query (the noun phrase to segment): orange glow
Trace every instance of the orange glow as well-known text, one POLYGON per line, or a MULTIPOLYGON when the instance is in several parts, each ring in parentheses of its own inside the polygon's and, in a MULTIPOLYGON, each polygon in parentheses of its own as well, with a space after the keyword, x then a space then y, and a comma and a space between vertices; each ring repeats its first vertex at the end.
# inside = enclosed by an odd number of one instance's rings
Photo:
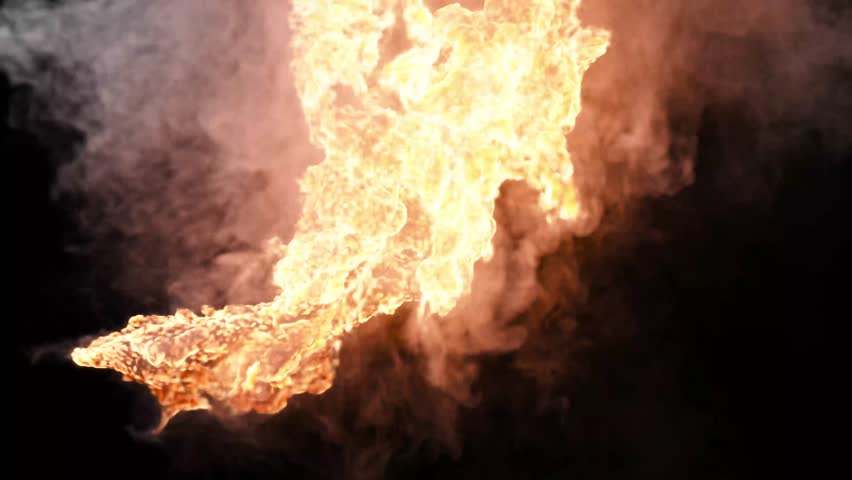
POLYGON ((292 16, 294 58, 291 67, 312 141, 326 152, 324 161, 307 169, 300 183, 304 196, 303 213, 273 272, 280 293, 270 303, 202 310, 200 315, 184 309, 171 316, 134 316, 123 330, 95 339, 88 347, 75 349, 71 356, 78 365, 119 370, 128 379, 147 384, 163 406, 163 425, 180 410, 222 408, 232 412, 278 412, 295 393, 324 393, 332 384, 342 334, 379 314, 391 314, 405 302, 419 302, 419 315, 447 315, 470 289, 475 261, 489 259, 495 228, 493 209, 502 182, 522 179, 540 191, 539 205, 552 222, 572 222, 584 209, 572 182, 573 168, 564 137, 580 111, 580 82, 587 67, 607 50, 608 32, 581 26, 575 14, 580 0, 487 0, 482 11, 471 11, 455 4, 432 11, 419 0, 295 0, 292 16))

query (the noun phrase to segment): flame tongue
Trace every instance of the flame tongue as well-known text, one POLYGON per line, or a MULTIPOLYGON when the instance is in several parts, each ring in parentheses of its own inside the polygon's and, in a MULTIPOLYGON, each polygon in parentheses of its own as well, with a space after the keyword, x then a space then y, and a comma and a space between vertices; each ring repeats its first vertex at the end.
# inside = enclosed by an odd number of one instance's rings
POLYGON ((251 306, 230 306, 217 310, 205 307, 200 316, 184 309, 171 316, 135 316, 124 330, 99 338, 71 354, 77 364, 119 370, 127 378, 147 384, 163 406, 163 424, 180 410, 211 408, 211 402, 237 412, 275 412, 285 407, 290 396, 303 392, 320 393, 331 387, 341 334, 378 314, 391 313, 405 302, 419 301, 423 311, 445 316, 470 288, 474 262, 489 256, 495 226, 492 214, 501 183, 521 178, 540 191, 539 205, 553 221, 571 221, 582 211, 572 181, 572 166, 565 142, 565 130, 572 127, 580 108, 580 84, 583 71, 606 50, 608 33, 582 27, 575 15, 579 0, 486 1, 483 11, 472 12, 456 4, 432 12, 419 0, 295 0, 291 21, 294 26, 292 71, 313 141, 325 150, 325 161, 306 170, 301 185, 306 200, 295 234, 275 268, 274 279, 282 291, 272 302, 251 306), (407 38, 391 46, 386 40, 402 30, 407 38))

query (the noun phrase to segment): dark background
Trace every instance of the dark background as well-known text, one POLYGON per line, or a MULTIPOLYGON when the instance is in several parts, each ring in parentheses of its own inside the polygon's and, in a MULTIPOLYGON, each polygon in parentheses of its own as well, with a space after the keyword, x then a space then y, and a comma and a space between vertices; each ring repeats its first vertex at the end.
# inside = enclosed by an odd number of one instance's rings
MULTIPOLYGON (((571 313, 578 323, 566 351, 547 354, 571 371, 550 383, 546 393, 510 365, 523 352, 482 358, 478 405, 460 408, 452 442, 418 438, 416 421, 397 426, 402 433, 359 422, 358 393, 345 394, 347 370, 375 363, 375 376, 395 354, 393 332, 400 321, 386 318, 357 336, 344 350, 341 380, 324 398, 301 397, 277 417, 219 421, 201 412, 181 416, 159 437, 143 433, 156 423, 157 409, 143 387, 122 383, 113 372, 77 368, 63 358, 64 350, 85 335, 122 326, 128 316, 141 311, 140 301, 111 291, 109 274, 93 270, 91 254, 66 248, 84 234, 76 227, 73 202, 55 202, 49 194, 62 154, 84 140, 83 135, 59 124, 41 124, 38 129, 3 126, 2 159, 16 172, 7 178, 16 193, 10 206, 23 220, 6 232, 21 244, 7 254, 25 266, 8 301, 22 311, 6 321, 17 329, 4 395, 13 403, 6 411, 11 460, 4 465, 34 478, 48 473, 70 478, 328 478, 383 472, 389 477, 450 478, 704 478, 832 477, 835 424, 834 387, 841 378, 838 325, 850 319, 847 301, 851 151, 827 136, 821 125, 801 123, 780 133, 770 173, 743 162, 769 153, 754 151, 758 126, 745 105, 730 100, 701 107, 695 182, 673 195, 642 199, 605 216, 598 231, 571 244, 587 296, 571 313)), ((11 106, 39 102, 25 85, 11 85, 5 74, 0 81, 2 117, 7 118, 11 106)), ((852 88, 849 69, 835 79, 837 90, 852 88)), ((832 127, 848 140, 850 125, 832 127)))

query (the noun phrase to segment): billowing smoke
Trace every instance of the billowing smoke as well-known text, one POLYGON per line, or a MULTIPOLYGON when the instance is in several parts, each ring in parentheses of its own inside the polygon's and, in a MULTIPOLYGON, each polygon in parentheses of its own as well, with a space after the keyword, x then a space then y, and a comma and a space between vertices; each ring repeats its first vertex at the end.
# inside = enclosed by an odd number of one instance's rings
POLYGON ((759 159, 799 125, 817 126, 830 137, 828 143, 841 148, 845 133, 841 119, 849 110, 849 95, 836 87, 852 55, 849 45, 852 17, 842 2, 793 0, 741 2, 730 0, 703 0, 692 2, 665 0, 586 2, 586 20, 613 29, 613 46, 589 73, 584 89, 584 114, 570 141, 578 153, 582 182, 605 205, 612 206, 640 196, 675 192, 692 181, 701 117, 711 105, 725 105, 746 111, 758 124, 760 144, 751 164, 744 158, 741 172, 755 172, 759 159))
MULTIPOLYGON (((0 9, 0 65, 14 83, 28 85, 32 92, 9 120, 38 134, 56 123, 79 134, 75 152, 56 152, 60 167, 55 189, 56 199, 77 204, 87 252, 121 292, 164 312, 203 304, 250 303, 270 299, 268 238, 288 239, 299 209, 296 181, 301 170, 322 157, 309 143, 288 70, 287 2, 226 0, 183 1, 83 0, 59 4, 21 0, 0 9)), ((589 71, 583 84, 584 110, 568 139, 589 213, 574 235, 625 224, 625 207, 640 197, 674 194, 694 181, 702 117, 712 105, 745 110, 759 128, 752 158, 740 158, 727 179, 743 194, 771 197, 774 152, 783 148, 783 138, 806 123, 839 148, 850 141, 840 126, 852 108, 849 90, 836 90, 835 77, 849 74, 852 16, 842 2, 793 0, 700 0, 585 0, 580 19, 612 31, 611 49, 589 71)), ((553 231, 524 198, 534 193, 521 184, 507 184, 497 206, 498 231, 493 262, 478 265, 473 292, 451 317, 413 325, 396 318, 368 324, 353 335, 379 346, 370 354, 356 342, 344 349, 339 381, 314 408, 326 434, 345 444, 357 438, 373 445, 355 454, 358 469, 365 462, 383 466, 394 444, 432 439, 445 446, 458 444, 451 428, 458 402, 474 404, 479 354, 520 349, 513 363, 537 382, 547 383, 567 369, 551 353, 572 346, 573 310, 583 299, 582 274, 576 270, 571 237, 553 231), (354 417, 330 412, 359 384, 364 393, 354 417)))
POLYGON ((80 133, 86 139, 74 145, 79 151, 57 153, 63 163, 54 192, 58 199, 81 202, 80 221, 89 243, 80 246, 101 262, 118 290, 147 300, 150 309, 168 298, 170 310, 182 304, 196 308, 203 303, 252 302, 269 297, 264 241, 276 235, 286 238, 298 212, 296 179, 305 166, 321 158, 309 145, 297 99, 289 79, 287 5, 281 2, 244 2, 229 0, 206 2, 147 2, 102 0, 55 3, 23 1, 10 3, 2 12, 0 59, 12 81, 31 85, 39 102, 27 102, 13 114, 12 121, 27 124, 36 131, 48 120, 80 133))

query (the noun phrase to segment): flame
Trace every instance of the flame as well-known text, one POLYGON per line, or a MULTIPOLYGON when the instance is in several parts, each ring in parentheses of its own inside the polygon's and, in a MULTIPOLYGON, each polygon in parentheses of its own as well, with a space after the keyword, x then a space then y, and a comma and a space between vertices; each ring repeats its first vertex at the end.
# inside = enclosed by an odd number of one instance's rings
POLYGON ((486 0, 483 10, 473 12, 455 3, 432 11, 419 0, 295 0, 291 18, 294 79, 313 142, 325 151, 324 161, 307 169, 300 183, 304 196, 303 213, 273 272, 280 294, 268 303, 202 309, 200 316, 183 308, 171 316, 134 316, 123 330, 95 339, 88 347, 75 349, 71 356, 78 365, 118 370, 128 379, 147 384, 163 406, 162 426, 179 411, 222 407, 232 412, 278 412, 295 393, 324 393, 332 384, 342 334, 379 314, 391 314, 405 302, 419 302, 419 315, 447 315, 470 288, 475 262, 489 259, 496 227, 492 212, 502 182, 523 179, 540 192, 538 204, 552 222, 572 222, 582 213, 565 138, 580 110, 580 84, 583 73, 607 48, 608 32, 581 26, 576 14, 580 0, 486 0))

